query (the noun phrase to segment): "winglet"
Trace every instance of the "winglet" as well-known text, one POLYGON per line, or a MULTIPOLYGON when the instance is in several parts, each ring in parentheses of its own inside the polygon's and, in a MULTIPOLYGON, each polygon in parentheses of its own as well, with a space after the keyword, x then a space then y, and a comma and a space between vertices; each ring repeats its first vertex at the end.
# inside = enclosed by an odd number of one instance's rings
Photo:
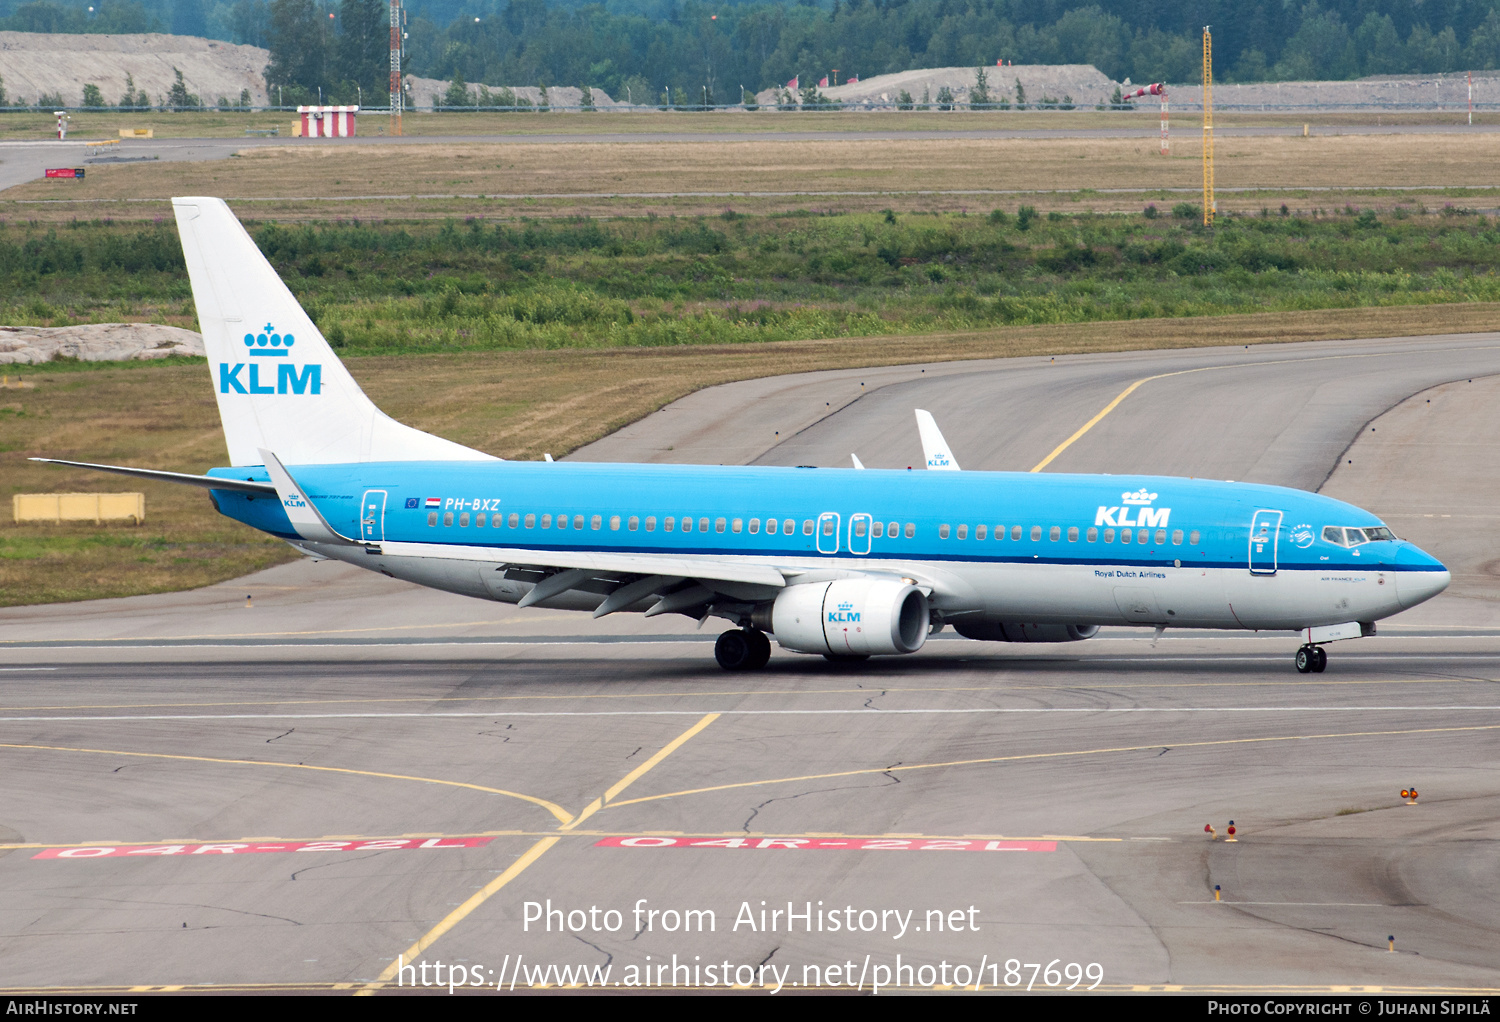
POLYGON ((353 543, 353 540, 340 534, 331 527, 273 452, 260 448, 259 453, 280 499, 286 514, 295 530, 303 539, 314 542, 353 543))
POLYGON ((927 468, 933 470, 959 471, 960 467, 952 455, 946 441, 938 427, 933 416, 927 411, 916 408, 915 413, 927 468))
POLYGON ((865 467, 858 457, 857 454, 851 453, 851 457, 854 469, 859 470, 863 470, 865 467))

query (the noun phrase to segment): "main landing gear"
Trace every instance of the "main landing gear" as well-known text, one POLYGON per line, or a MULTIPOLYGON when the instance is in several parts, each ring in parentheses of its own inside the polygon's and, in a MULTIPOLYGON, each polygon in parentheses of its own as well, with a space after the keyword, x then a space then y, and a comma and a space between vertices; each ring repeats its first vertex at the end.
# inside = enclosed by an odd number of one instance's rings
POLYGON ((1309 644, 1305 644, 1298 649, 1295 658, 1296 669, 1301 673, 1321 673, 1326 669, 1328 658, 1326 651, 1322 646, 1309 644))
POLYGON ((749 671, 763 669, 768 662, 771 654, 770 641, 764 632, 752 629, 732 629, 721 634, 715 644, 715 659, 722 668, 729 671, 749 671))

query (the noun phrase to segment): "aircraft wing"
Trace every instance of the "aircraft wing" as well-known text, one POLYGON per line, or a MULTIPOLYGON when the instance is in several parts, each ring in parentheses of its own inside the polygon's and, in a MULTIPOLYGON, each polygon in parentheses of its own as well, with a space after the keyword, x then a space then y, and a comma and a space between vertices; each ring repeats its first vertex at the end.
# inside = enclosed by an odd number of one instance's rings
POLYGON ((520 566, 563 569, 579 569, 616 575, 624 574, 699 579, 709 581, 742 583, 777 588, 787 585, 787 577, 775 567, 733 558, 682 557, 668 554, 603 552, 586 550, 568 551, 386 541, 377 545, 388 555, 441 558, 520 566))

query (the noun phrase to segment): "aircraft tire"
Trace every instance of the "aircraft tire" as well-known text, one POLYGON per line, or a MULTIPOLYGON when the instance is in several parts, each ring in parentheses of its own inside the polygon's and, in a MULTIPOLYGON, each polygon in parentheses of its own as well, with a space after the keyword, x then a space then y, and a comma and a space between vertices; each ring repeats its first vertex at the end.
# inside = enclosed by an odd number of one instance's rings
POLYGON ((744 669, 749 670, 759 670, 764 668, 769 661, 772 651, 770 640, 764 632, 756 630, 751 630, 746 633, 752 648, 752 656, 744 669))
POLYGON ((1305 645, 1299 648, 1295 656, 1295 665, 1298 672, 1304 674, 1314 672, 1316 662, 1316 647, 1305 645))
POLYGON ((1313 667, 1313 673, 1323 673, 1326 669, 1328 661, 1328 657, 1327 650, 1320 646, 1315 648, 1316 658, 1313 667))
POLYGON ((739 671, 752 669, 755 657, 755 648, 750 632, 740 629, 731 629, 721 634, 715 644, 715 659, 722 668, 728 671, 739 671))

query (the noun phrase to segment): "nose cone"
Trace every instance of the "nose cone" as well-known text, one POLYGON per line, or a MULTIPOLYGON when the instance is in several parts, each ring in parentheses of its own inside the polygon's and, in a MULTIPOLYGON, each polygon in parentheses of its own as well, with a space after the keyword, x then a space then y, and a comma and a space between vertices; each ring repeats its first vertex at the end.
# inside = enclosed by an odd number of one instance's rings
POLYGON ((1447 588, 1451 579, 1450 573, 1442 563, 1412 544, 1403 544, 1396 558, 1394 574, 1398 601, 1405 608, 1411 608, 1437 595, 1447 588))

